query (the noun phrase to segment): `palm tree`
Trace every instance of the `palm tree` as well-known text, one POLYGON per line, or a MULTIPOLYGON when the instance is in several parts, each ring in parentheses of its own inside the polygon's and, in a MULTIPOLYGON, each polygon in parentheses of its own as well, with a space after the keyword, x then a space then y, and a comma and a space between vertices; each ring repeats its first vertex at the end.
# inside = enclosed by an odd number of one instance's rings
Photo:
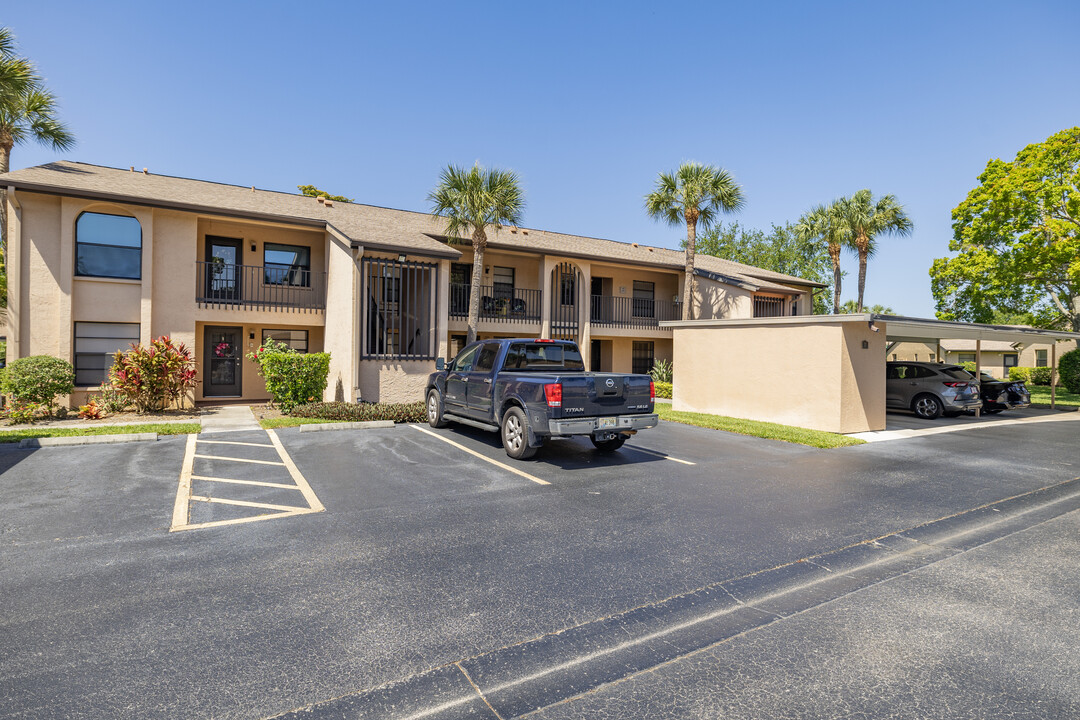
POLYGON ((912 222, 894 196, 890 194, 884 195, 875 201, 870 190, 864 189, 857 192, 851 197, 839 201, 838 211, 850 233, 850 241, 859 258, 859 278, 857 312, 862 312, 864 295, 867 260, 876 250, 876 237, 881 234, 903 236, 910 235, 914 226, 912 222))
POLYGON ((655 190, 644 198, 647 214, 654 219, 665 221, 672 226, 680 226, 684 221, 688 232, 685 244, 685 277, 683 299, 683 320, 693 319, 693 301, 695 285, 695 256, 697 227, 700 223, 703 230, 708 230, 716 219, 719 212, 735 212, 741 209, 745 202, 741 188, 727 171, 711 166, 704 166, 695 162, 684 162, 675 173, 660 173, 655 190))
MULTIPOLYGON (((896 315, 895 311, 890 307, 884 306, 876 303, 875 305, 865 308, 866 312, 879 315, 896 315)), ((858 308, 857 304, 855 300, 848 300, 841 306, 841 310, 846 314, 852 314, 862 312, 858 308)))
POLYGON ((428 198, 432 205, 432 215, 446 219, 446 232, 451 240, 467 236, 471 237, 474 256, 469 305, 467 342, 472 343, 476 339, 480 305, 480 286, 483 270, 483 255, 487 241, 486 226, 491 225, 497 233, 504 224, 519 225, 525 206, 524 196, 519 178, 514 172, 495 169, 485 170, 477 164, 469 171, 451 164, 441 172, 439 182, 428 198))
POLYGON ((837 200, 828 205, 817 205, 802 216, 796 226, 796 232, 803 241, 822 240, 827 244, 828 252, 833 265, 834 285, 833 312, 838 315, 841 309, 840 302, 842 274, 840 260, 842 249, 850 243, 850 230, 843 222, 838 210, 840 201, 837 200))
MULTIPOLYGON (((66 150, 74 144, 74 136, 56 117, 57 106, 55 97, 45 87, 32 62, 17 55, 14 36, 9 28, 0 27, 0 174, 10 170, 10 155, 14 145, 34 140, 58 150, 66 150)), ((0 236, 6 261, 6 190, 0 187, 0 236)))

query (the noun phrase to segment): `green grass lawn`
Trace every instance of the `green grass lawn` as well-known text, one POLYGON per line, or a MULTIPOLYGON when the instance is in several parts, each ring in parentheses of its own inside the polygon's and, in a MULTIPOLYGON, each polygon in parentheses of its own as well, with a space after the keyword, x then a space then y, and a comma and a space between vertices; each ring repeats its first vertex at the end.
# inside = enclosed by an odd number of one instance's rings
POLYGON ((832 448, 862 444, 866 441, 838 434, 766 422, 741 419, 701 413, 674 411, 668 404, 656 403, 656 411, 662 420, 731 432, 751 436, 778 440, 820 448, 832 448))
POLYGON ((105 427, 71 427, 57 428, 28 426, 9 430, 0 430, 0 443, 10 443, 31 438, 59 437, 143 433, 156 433, 160 435, 173 435, 199 433, 201 429, 200 423, 154 423, 105 427))
POLYGON ((317 424, 339 422, 346 422, 348 421, 330 420, 315 418, 285 417, 267 418, 259 421, 260 425, 263 429, 270 429, 286 427, 294 427, 309 424, 317 424))
MULTIPOLYGON (((1031 400, 1033 404, 1050 406, 1050 386, 1035 386, 1030 384, 1027 386, 1031 396, 1031 400)), ((1080 407, 1080 395, 1067 392, 1064 388, 1058 387, 1056 391, 1056 404, 1062 406, 1080 407)))

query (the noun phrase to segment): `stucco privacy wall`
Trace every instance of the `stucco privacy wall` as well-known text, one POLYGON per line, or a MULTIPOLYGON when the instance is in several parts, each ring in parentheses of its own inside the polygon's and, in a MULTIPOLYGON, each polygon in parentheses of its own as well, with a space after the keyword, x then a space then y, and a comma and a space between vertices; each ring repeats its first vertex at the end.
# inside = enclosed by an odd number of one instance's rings
POLYGON ((865 319, 834 321, 821 318, 837 316, 804 316, 747 320, 673 322, 674 409, 766 421, 826 431, 844 433, 885 429, 885 328, 879 322, 876 334, 865 319))

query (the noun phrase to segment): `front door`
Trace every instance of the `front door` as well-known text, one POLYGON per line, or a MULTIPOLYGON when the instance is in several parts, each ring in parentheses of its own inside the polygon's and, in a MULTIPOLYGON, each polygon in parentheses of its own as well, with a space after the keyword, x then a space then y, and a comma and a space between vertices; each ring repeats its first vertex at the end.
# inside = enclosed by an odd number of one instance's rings
POLYGON ((211 236, 207 236, 206 290, 209 299, 235 302, 241 299, 241 272, 242 249, 241 240, 211 236))
POLYGON ((230 396, 237 397, 242 395, 242 327, 206 327, 204 337, 203 390, 204 397, 221 397, 230 396))

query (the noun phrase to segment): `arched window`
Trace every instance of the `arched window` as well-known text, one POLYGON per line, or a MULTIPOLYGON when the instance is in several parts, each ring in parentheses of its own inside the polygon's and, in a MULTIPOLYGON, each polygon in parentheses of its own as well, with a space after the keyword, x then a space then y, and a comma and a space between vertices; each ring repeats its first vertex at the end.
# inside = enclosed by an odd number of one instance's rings
POLYGON ((76 260, 75 272, 77 276, 135 279, 141 279, 141 225, 134 217, 92 212, 83 212, 76 221, 75 252, 76 260))

